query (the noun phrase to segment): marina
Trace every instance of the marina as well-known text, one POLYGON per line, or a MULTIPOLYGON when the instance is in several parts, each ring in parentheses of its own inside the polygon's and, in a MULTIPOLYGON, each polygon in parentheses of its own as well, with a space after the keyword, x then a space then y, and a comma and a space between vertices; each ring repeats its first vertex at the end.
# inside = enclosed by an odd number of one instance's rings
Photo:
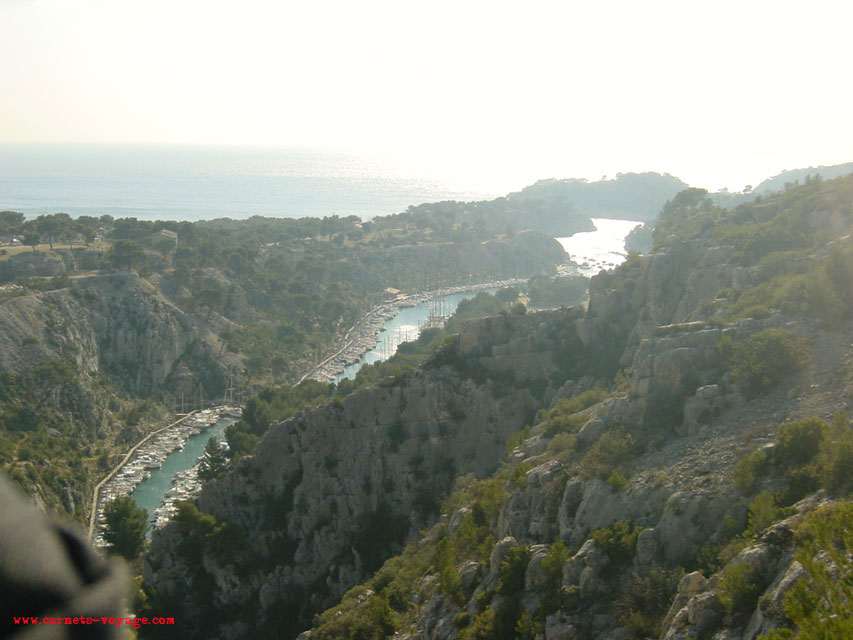
MULTIPOLYGON (((167 522, 177 510, 176 501, 192 498, 201 488, 197 471, 207 442, 211 436, 225 448, 224 429, 242 415, 239 407, 220 407, 193 413, 153 435, 135 448, 120 467, 103 483, 98 494, 95 516, 90 526, 95 544, 103 545, 102 529, 104 524, 103 506, 109 501, 130 494, 136 504, 148 511, 150 520, 149 533, 167 522)), ((462 300, 473 298, 479 291, 495 292, 498 288, 522 284, 524 280, 512 279, 475 285, 466 285, 409 295, 399 295, 370 311, 346 333, 341 349, 320 363, 301 379, 311 378, 325 382, 338 382, 345 378, 353 378, 361 366, 390 358, 401 343, 417 339, 423 329, 443 325, 462 300)), ((576 234, 570 238, 558 238, 574 262, 565 265, 566 275, 575 274, 593 275, 601 269, 614 267, 625 260, 624 237, 637 223, 632 221, 595 219, 596 231, 576 234)))
POLYGON ((514 286, 526 281, 515 279, 480 284, 448 287, 434 291, 408 295, 400 295, 387 303, 370 311, 345 335, 343 348, 322 362, 304 377, 326 382, 338 382, 345 378, 353 378, 360 367, 392 357, 400 343, 417 339, 423 329, 433 326, 441 326, 455 310, 461 300, 472 298, 481 291, 494 291, 502 287, 514 286))
POLYGON ((101 486, 98 495, 92 535, 93 542, 98 546, 103 546, 104 508, 106 503, 129 494, 139 506, 148 510, 150 521, 149 533, 156 526, 163 526, 175 509, 175 501, 191 498, 200 488, 198 477, 198 465, 208 439, 213 435, 219 442, 223 439, 225 427, 241 415, 240 407, 218 407, 192 413, 161 431, 137 447, 123 464, 101 486))

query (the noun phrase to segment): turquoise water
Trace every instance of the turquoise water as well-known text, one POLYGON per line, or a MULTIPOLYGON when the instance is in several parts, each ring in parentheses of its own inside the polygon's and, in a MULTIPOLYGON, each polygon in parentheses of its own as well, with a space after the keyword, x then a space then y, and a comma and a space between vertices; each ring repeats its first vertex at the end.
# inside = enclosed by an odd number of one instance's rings
MULTIPOLYGON (((420 333, 420 328, 429 317, 431 308, 435 309, 438 314, 447 316, 452 315, 461 301, 475 297, 479 291, 470 291, 442 296, 432 301, 428 301, 412 307, 403 308, 394 318, 388 320, 384 325, 384 330, 377 337, 377 342, 375 347, 363 355, 358 361, 347 366, 335 379, 336 383, 345 378, 353 379, 362 366, 387 359, 396 352, 397 347, 403 342, 415 340, 420 333)), ((484 290, 493 294, 497 289, 493 288, 484 290)))
POLYGON ((191 436, 186 441, 183 449, 172 452, 166 459, 160 468, 151 471, 151 477, 139 484, 131 494, 132 498, 138 506, 147 510, 153 524, 154 512, 162 501, 165 493, 171 488, 173 479, 176 474, 192 467, 203 453, 208 440, 213 437, 218 441, 224 438, 225 428, 234 422, 234 418, 222 418, 214 425, 197 435, 191 436))
POLYGON ((183 147, 128 145, 96 145, 0 144, 0 210, 15 210, 31 216, 62 211, 75 216, 109 214, 115 217, 136 217, 141 219, 196 220, 224 217, 243 218, 255 215, 278 217, 312 217, 357 215, 363 218, 402 212, 410 205, 445 200, 474 200, 498 196, 466 190, 444 183, 399 175, 394 169, 360 157, 303 150, 225 147, 183 147))
MULTIPOLYGON (((384 330, 377 337, 376 346, 361 357, 357 362, 347 366, 336 378, 336 383, 345 378, 353 378, 361 367, 390 357, 401 343, 416 339, 424 322, 429 318, 431 312, 448 316, 452 314, 462 300, 473 298, 478 290, 447 295, 410 307, 403 308, 399 313, 384 324, 384 330)), ((610 268, 625 260, 624 237, 637 223, 632 221, 595 219, 596 231, 579 233, 569 238, 557 238, 577 263, 585 263, 582 272, 592 275, 602 268, 610 268)), ((160 469, 153 470, 150 478, 137 486, 131 496, 137 505, 148 510, 152 518, 164 495, 171 488, 174 475, 193 466, 202 454, 209 438, 224 439, 225 428, 235 420, 226 417, 209 429, 188 439, 183 450, 171 453, 160 469)), ((497 289, 492 288, 485 290, 493 294, 497 289)))

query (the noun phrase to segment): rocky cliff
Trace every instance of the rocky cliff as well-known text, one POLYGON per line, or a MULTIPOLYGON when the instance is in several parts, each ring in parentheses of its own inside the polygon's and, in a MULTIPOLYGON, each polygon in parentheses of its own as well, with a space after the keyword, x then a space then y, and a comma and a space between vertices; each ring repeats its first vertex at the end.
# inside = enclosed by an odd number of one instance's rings
MULTIPOLYGON (((173 305, 152 284, 131 272, 70 277, 66 287, 40 293, 9 289, 0 309, 0 370, 7 385, 2 396, 6 428, 16 444, 19 460, 6 468, 44 507, 83 518, 90 486, 96 481, 79 472, 83 458, 93 459, 116 448, 127 447, 146 427, 138 425, 139 417, 127 418, 142 399, 159 393, 168 380, 180 386, 180 373, 187 362, 193 368, 204 358, 203 331, 197 321, 173 305), (47 436, 51 441, 52 456, 34 467, 46 453, 40 443, 47 436), (81 458, 68 468, 66 454, 81 458)), ((185 385, 189 397, 198 386, 192 378, 185 385)), ((160 416, 154 404, 149 405, 151 417, 160 416)))
MULTIPOLYGON (((186 636, 237 638, 293 630, 388 558, 369 582, 350 589, 339 603, 318 616, 302 638, 510 639, 750 637, 786 622, 779 602, 797 572, 788 524, 777 525, 783 515, 803 518, 822 498, 796 502, 822 484, 822 472, 801 468, 787 477, 785 458, 762 452, 783 424, 813 416, 829 419, 850 402, 851 326, 847 320, 853 299, 845 288, 853 275, 849 238, 828 237, 813 213, 818 207, 850 228, 849 181, 824 192, 814 185, 734 213, 692 208, 668 223, 673 234, 657 237, 658 251, 591 279, 588 309, 495 317, 469 323, 418 372, 271 428, 254 453, 155 537, 144 575, 153 605, 188 619, 186 636), (803 233, 767 243, 766 234, 787 224, 803 233), (810 297, 808 282, 818 283, 821 297, 810 297), (744 457, 757 456, 754 468, 742 466, 744 457), (748 472, 764 480, 746 483, 748 472), (389 558, 408 539, 404 553, 389 558)), ((827 461, 849 431, 841 418, 834 436, 821 436, 827 461)))
MULTIPOLYGON (((188 619, 219 621, 209 632, 220 637, 244 637, 253 630, 279 628, 289 620, 293 630, 378 567, 377 563, 434 518, 439 497, 447 492, 456 476, 472 473, 480 478, 495 470, 509 435, 529 423, 537 409, 588 388, 593 376, 607 379, 628 363, 634 395, 613 398, 600 408, 600 417, 581 434, 590 441, 617 420, 643 429, 651 420, 657 392, 678 405, 702 383, 711 383, 719 366, 716 347, 721 329, 669 328, 665 335, 640 342, 643 328, 691 317, 694 284, 690 278, 692 265, 724 260, 714 251, 678 244, 666 252, 626 265, 616 273, 593 277, 588 313, 573 309, 522 316, 505 315, 472 322, 423 369, 392 385, 360 392, 338 403, 271 427, 251 458, 242 460, 236 471, 204 490, 197 505, 244 543, 224 558, 205 547, 201 564, 186 553, 186 540, 196 534, 186 522, 176 522, 156 534, 144 577, 164 606, 180 606, 188 619), (257 617, 233 621, 232 611, 258 605, 257 617)), ((510 500, 498 526, 501 536, 536 530, 545 538, 558 531, 574 542, 615 515, 641 515, 663 508, 670 494, 658 489, 622 495, 617 506, 604 504, 610 489, 600 481, 576 492, 585 495, 576 524, 564 507, 562 522, 540 508, 572 500, 544 495, 559 473, 540 469, 527 486, 535 498, 522 493, 510 500), (525 521, 528 506, 537 503, 530 515, 537 525, 525 521)), ((720 517, 730 506, 730 495, 691 497, 690 513, 706 511, 720 517)), ((696 552, 690 538, 670 547, 670 554, 696 552)), ((672 532, 683 530, 680 519, 669 524, 672 532)), ((534 437, 539 446, 547 446, 547 439, 534 437)))
MULTIPOLYGON (((449 347, 446 364, 436 361, 431 368, 410 374, 394 384, 360 391, 331 405, 270 427, 252 457, 243 459, 231 474, 204 489, 197 506, 243 542, 225 556, 205 547, 203 563, 194 563, 186 543, 198 534, 189 519, 181 517, 156 534, 144 576, 164 606, 180 606, 187 619, 216 622, 214 636, 243 637, 253 629, 299 631, 312 614, 339 598, 345 590, 377 569, 386 556, 435 519, 440 497, 448 491, 457 475, 472 473, 481 477, 494 471, 508 436, 531 419, 556 367, 548 350, 534 350, 526 343, 484 357, 479 380, 456 368, 457 348, 449 347), (525 358, 524 370, 509 384, 506 372, 515 359, 525 358), (255 619, 232 619, 230 611, 257 606, 255 619)), ((537 317, 505 316, 487 322, 496 333, 525 334, 537 317)), ((476 344, 483 349, 487 342, 481 335, 476 344)))

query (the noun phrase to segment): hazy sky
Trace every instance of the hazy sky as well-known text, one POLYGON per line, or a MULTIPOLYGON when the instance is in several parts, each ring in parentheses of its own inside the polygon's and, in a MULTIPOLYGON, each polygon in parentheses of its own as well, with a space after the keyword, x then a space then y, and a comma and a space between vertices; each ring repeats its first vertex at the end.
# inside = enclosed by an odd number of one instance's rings
POLYGON ((851 8, 838 0, 803 3, 736 1, 527 2, 405 1, 294 2, 159 0, 0 0, 0 142, 47 141, 224 144, 325 148, 391 158, 411 174, 454 176, 464 182, 524 184, 541 177, 596 177, 621 171, 654 170, 670 172, 696 185, 737 189, 783 169, 853 161, 851 8))

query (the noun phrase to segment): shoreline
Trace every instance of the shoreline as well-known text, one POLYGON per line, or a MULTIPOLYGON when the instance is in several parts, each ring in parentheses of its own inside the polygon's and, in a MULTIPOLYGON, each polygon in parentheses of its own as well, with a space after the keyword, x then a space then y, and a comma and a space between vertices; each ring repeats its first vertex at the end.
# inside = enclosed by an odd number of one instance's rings
POLYGON ((367 353, 376 347, 377 337, 382 331, 386 322, 394 318, 402 309, 415 306, 439 297, 455 294, 516 285, 527 282, 527 279, 515 278, 470 285, 461 285, 442 288, 430 291, 399 295, 394 299, 372 309, 359 319, 344 335, 343 344, 338 350, 313 367, 298 380, 297 384, 309 379, 331 383, 347 366, 358 361, 367 353))
POLYGON ((221 416, 221 410, 235 411, 233 407, 222 405, 203 410, 196 410, 184 415, 175 421, 148 434, 134 445, 124 456, 119 464, 103 479, 94 487, 86 537, 97 546, 101 546, 100 536, 103 526, 103 510, 107 502, 123 495, 131 495, 136 486, 145 479, 145 470, 159 468, 172 451, 182 448, 190 436, 203 431, 214 424, 221 416), (147 444, 151 445, 146 449, 142 448, 147 444))

